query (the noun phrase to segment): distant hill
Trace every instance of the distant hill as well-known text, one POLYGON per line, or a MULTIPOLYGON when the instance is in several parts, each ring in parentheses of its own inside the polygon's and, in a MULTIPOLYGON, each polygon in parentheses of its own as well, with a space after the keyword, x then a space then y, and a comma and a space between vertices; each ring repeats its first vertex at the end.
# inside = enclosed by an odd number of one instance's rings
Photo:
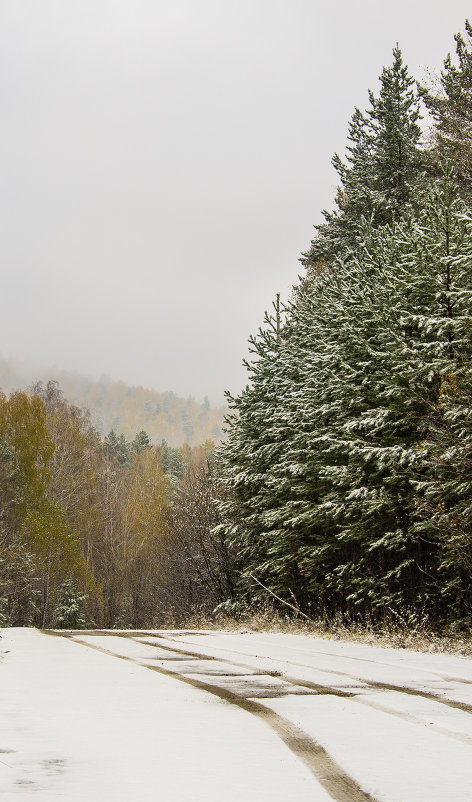
POLYGON ((221 438, 227 407, 212 407, 206 397, 201 404, 191 397, 184 399, 171 392, 159 392, 139 386, 130 386, 122 381, 116 381, 104 376, 95 381, 76 373, 59 370, 39 370, 21 365, 14 361, 0 358, 0 389, 7 393, 19 389, 25 389, 36 381, 57 381, 66 399, 78 406, 89 410, 94 425, 102 435, 106 435, 111 429, 124 434, 127 439, 132 439, 137 432, 144 428, 155 444, 164 439, 172 446, 176 447, 184 444, 197 445, 209 439, 218 442, 221 438))

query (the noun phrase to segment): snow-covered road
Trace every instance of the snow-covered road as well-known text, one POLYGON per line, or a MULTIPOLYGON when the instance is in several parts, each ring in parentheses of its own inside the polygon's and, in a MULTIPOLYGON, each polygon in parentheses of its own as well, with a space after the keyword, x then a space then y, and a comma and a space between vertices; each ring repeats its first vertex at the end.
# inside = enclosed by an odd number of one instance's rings
POLYGON ((29 629, 4 629, 0 643, 0 800, 100 800, 222 802, 306 802, 381 800, 385 802, 469 802, 472 798, 472 661, 467 658, 390 649, 284 634, 179 631, 42 633, 29 629))

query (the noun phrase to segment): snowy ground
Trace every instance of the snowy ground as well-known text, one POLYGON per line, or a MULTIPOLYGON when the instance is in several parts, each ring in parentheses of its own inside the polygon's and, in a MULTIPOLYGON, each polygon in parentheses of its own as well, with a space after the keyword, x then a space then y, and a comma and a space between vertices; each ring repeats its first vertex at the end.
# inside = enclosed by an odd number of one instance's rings
POLYGON ((279 800, 357 802, 372 800, 387 802, 469 802, 472 798, 472 660, 448 655, 424 654, 283 634, 191 632, 108 632, 43 633, 29 629, 4 629, 0 641, 0 800, 132 801, 195 802, 275 802, 279 800))

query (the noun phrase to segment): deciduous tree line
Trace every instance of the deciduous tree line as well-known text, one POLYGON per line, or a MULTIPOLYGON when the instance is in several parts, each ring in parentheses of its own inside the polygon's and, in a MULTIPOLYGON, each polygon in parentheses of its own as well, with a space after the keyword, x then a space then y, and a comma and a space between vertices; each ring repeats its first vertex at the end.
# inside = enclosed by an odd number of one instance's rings
POLYGON ((211 441, 198 448, 171 449, 165 442, 154 448, 145 432, 138 433, 131 444, 112 431, 103 442, 86 413, 66 401, 54 382, 45 386, 37 385, 29 392, 17 392, 8 397, 0 394, 0 623, 11 625, 36 625, 42 627, 82 627, 86 626, 137 627, 176 623, 193 610, 208 610, 232 593, 229 556, 223 542, 210 534, 216 520, 211 441))

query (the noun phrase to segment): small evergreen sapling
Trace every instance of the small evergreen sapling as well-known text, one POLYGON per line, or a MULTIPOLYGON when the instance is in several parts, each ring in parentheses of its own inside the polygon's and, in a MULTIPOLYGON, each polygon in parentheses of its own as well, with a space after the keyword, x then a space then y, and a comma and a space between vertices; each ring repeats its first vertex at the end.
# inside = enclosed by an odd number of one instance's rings
POLYGON ((82 629, 86 627, 86 622, 84 616, 84 606, 88 598, 86 594, 80 593, 75 583, 72 579, 68 578, 62 585, 59 591, 58 602, 55 609, 56 626, 62 629, 82 629))

